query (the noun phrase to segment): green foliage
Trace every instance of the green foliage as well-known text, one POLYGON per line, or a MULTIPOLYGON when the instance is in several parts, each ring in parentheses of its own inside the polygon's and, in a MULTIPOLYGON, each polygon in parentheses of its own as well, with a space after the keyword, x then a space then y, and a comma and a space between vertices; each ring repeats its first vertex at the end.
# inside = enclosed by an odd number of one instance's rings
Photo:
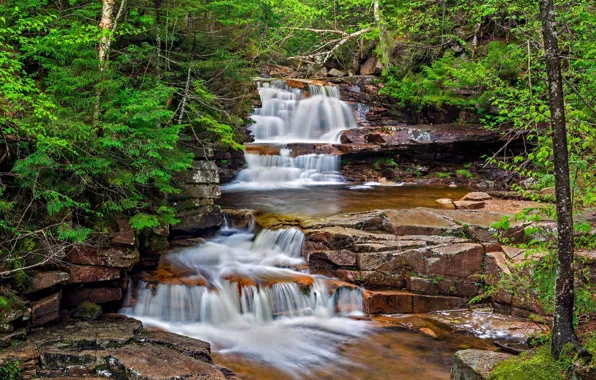
POLYGON ((561 361, 556 361, 551 357, 549 345, 544 345, 532 352, 525 352, 518 356, 514 356, 496 365, 489 378, 491 380, 508 380, 512 379, 521 380, 566 380, 565 374, 570 365, 569 360, 562 359, 561 361))
POLYGON ((456 170, 455 174, 459 176, 466 177, 464 178, 470 179, 473 177, 470 171, 466 169, 460 169, 456 170))
POLYGON ((15 360, 6 360, 0 367, 0 379, 7 380, 20 380, 23 378, 21 369, 19 361, 15 360))
POLYGON ((373 165, 372 165, 374 169, 379 170, 382 166, 386 166, 397 167, 398 165, 393 158, 377 158, 373 163, 373 165))
POLYGON ((437 178, 449 178, 451 177, 451 173, 439 172, 435 172, 437 173, 434 173, 437 178))
POLYGON ((42 263, 51 250, 59 251, 70 244, 86 241, 97 232, 102 232, 116 213, 130 216, 132 227, 139 230, 177 222, 173 211, 166 203, 167 196, 179 192, 174 175, 191 167, 193 147, 211 143, 221 149, 241 148, 243 119, 251 105, 244 86, 253 75, 249 52, 269 7, 256 1, 238 2, 183 1, 149 5, 139 0, 125 2, 126 9, 115 9, 114 16, 121 14, 114 31, 98 27, 102 3, 88 0, 74 0, 63 4, 20 0, 9 0, 0 4, 0 238, 0 272, 9 271, 21 288, 27 286, 27 276, 20 269, 42 263), (98 54, 101 38, 110 38, 110 48, 103 63, 98 54))

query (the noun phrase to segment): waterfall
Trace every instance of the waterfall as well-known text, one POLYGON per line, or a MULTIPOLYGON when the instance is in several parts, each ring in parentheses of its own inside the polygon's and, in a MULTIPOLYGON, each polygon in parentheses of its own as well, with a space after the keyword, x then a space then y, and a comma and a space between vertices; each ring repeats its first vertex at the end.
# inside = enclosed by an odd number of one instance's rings
POLYGON ((357 126, 352 107, 339 99, 339 89, 335 86, 327 86, 308 84, 310 97, 307 97, 303 90, 290 88, 284 81, 277 80, 260 84, 259 91, 262 107, 254 110, 252 117, 254 124, 249 127, 255 139, 255 143, 280 143, 301 142, 338 143, 341 130, 356 128, 357 126))
POLYGON ((181 268, 192 279, 201 279, 194 285, 164 283, 152 284, 140 281, 130 305, 121 312, 139 319, 146 325, 205 340, 220 352, 236 352, 265 361, 285 371, 295 374, 310 370, 314 366, 342 360, 337 351, 337 346, 348 339, 362 335, 370 328, 368 322, 342 317, 362 312, 362 289, 341 287, 331 295, 324 278, 309 275, 292 268, 305 263, 301 252, 305 234, 295 228, 264 230, 257 234, 251 229, 244 230, 228 228, 218 237, 199 246, 186 248, 167 255, 169 268, 181 268))
POLYGON ((289 149, 282 149, 279 155, 245 154, 247 168, 242 170, 238 175, 235 181, 230 184, 223 186, 223 190, 238 189, 267 189, 285 187, 301 187, 307 185, 325 185, 343 183, 343 178, 339 172, 340 168, 340 157, 336 155, 322 154, 309 154, 291 158, 289 149))

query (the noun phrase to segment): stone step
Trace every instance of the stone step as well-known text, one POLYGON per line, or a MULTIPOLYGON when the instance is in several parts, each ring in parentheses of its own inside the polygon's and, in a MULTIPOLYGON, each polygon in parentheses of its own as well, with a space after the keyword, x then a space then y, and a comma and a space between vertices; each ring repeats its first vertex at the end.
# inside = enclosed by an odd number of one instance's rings
POLYGON ((364 308, 366 313, 373 314, 397 314, 426 313, 434 311, 459 309, 467 307, 467 300, 463 298, 447 296, 434 296, 418 294, 400 290, 372 291, 364 291, 364 308))

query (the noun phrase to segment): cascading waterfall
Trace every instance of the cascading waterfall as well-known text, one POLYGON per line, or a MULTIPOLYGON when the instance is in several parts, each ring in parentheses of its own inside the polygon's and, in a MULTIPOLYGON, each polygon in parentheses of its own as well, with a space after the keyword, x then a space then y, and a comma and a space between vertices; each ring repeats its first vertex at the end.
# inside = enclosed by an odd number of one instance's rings
POLYGON ((337 143, 342 130, 350 129, 358 127, 351 106, 339 99, 339 89, 335 86, 309 85, 309 98, 302 90, 289 88, 284 81, 277 80, 270 82, 265 82, 259 85, 259 92, 263 106, 254 110, 252 117, 254 124, 249 127, 257 143, 279 143, 302 142, 325 143, 337 143))
POLYGON ((322 154, 309 154, 291 158, 289 149, 282 149, 279 155, 244 154, 248 167, 241 171, 235 181, 223 187, 225 189, 266 189, 284 187, 300 187, 306 185, 318 185, 343 183, 343 177, 339 174, 340 157, 336 155, 322 154))
MULTIPOLYGON (((255 144, 282 144, 302 142, 317 143, 338 143, 342 130, 357 128, 353 107, 339 99, 339 90, 337 86, 328 86, 309 84, 307 92, 289 87, 285 81, 276 80, 259 84, 259 92, 263 107, 255 109, 252 117, 254 124, 249 127, 255 139, 255 144)), ((301 187, 306 185, 342 183, 343 179, 339 172, 340 160, 338 156, 326 154, 311 154, 293 157, 289 149, 281 149, 280 155, 266 155, 250 153, 245 154, 247 166, 232 183, 223 187, 223 189, 232 190, 256 189, 263 190, 282 187, 301 187)))
POLYGON ((295 375, 332 361, 342 361, 335 348, 342 342, 365 333, 369 327, 368 322, 349 319, 343 316, 363 314, 362 289, 341 287, 330 295, 324 278, 309 275, 293 268, 304 264, 302 253, 304 234, 298 229, 263 230, 257 235, 253 230, 228 229, 221 235, 197 247, 187 248, 167 256, 170 267, 192 270, 201 285, 159 284, 139 283, 131 306, 122 311, 141 320, 147 325, 209 341, 217 351, 241 353, 267 362, 295 375))

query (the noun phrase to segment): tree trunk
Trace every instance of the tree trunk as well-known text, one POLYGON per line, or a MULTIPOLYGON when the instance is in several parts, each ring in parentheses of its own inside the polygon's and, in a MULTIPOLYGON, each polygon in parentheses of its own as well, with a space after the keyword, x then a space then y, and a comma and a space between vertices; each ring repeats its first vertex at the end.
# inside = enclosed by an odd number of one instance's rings
POLYGON ((563 86, 560 61, 553 1, 549 0, 540 0, 540 17, 541 17, 549 92, 549 98, 551 118, 555 173, 555 186, 558 236, 558 258, 555 291, 555 307, 553 325, 551 353, 558 358, 565 344, 570 343, 576 345, 578 342, 573 325, 574 293, 573 250, 573 222, 568 155, 563 86))
POLYGON ((111 41, 111 37, 108 32, 112 30, 113 26, 113 13, 115 2, 115 0, 102 0, 102 15, 101 20, 99 24, 100 33, 101 33, 98 55, 100 67, 99 66, 100 71, 104 71, 105 67, 105 63, 107 59, 107 55, 109 51, 111 41))

